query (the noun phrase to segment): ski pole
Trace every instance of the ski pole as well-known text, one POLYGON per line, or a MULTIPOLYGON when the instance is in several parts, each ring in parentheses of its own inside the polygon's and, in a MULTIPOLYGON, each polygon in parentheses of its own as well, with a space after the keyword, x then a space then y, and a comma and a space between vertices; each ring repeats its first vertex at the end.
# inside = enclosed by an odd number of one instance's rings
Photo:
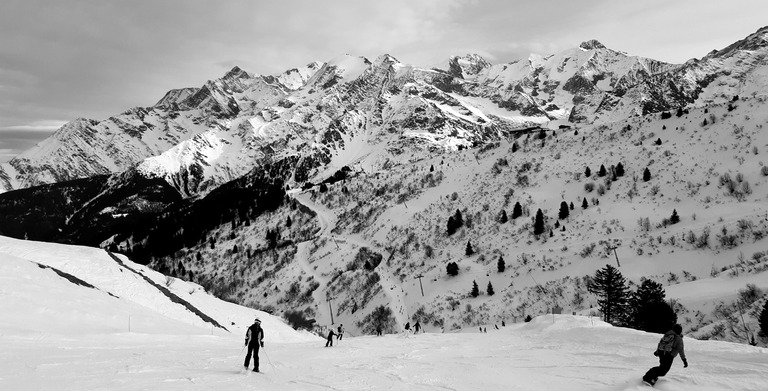
POLYGON ((275 367, 271 361, 265 349, 263 348, 262 347, 263 352, 264 350, 265 356, 270 364, 273 368, 274 370, 275 368, 275 367))

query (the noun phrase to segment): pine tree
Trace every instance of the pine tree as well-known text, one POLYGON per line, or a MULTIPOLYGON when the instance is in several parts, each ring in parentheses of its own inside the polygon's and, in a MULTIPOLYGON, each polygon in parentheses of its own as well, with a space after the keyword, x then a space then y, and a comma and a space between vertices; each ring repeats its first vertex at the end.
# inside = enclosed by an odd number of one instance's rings
POLYGON ((574 210, 574 206, 573 202, 570 202, 569 207, 570 210, 574 210))
POLYGON ((497 263, 497 269, 499 273, 503 273, 504 272, 506 267, 505 262, 503 258, 504 257, 500 255, 498 260, 497 263))
POLYGON ((499 221, 499 223, 504 224, 508 221, 508 218, 507 214, 505 210, 502 210, 500 214, 499 221))
POLYGON ((623 318, 629 297, 629 291, 626 285, 626 280, 617 269, 607 264, 604 269, 597 270, 592 280, 587 284, 588 291, 598 296, 598 305, 601 311, 604 315, 604 320, 609 323, 620 323, 623 318))
POLYGON ((679 216, 676 210, 677 209, 673 209, 673 212, 670 218, 670 222, 671 224, 675 224, 679 222, 680 220, 679 216))
POLYGON ((553 237, 554 235, 553 231, 554 230, 550 229, 549 237, 553 237))
POLYGON ((585 173, 584 171, 585 177, 589 178, 591 175, 591 171, 589 167, 587 166, 585 169, 585 173))
POLYGON ((495 293, 491 282, 489 281, 486 292, 488 296, 492 296, 495 293))
POLYGON ((516 143, 518 142, 514 142, 512 146, 511 152, 513 153, 517 151, 519 148, 518 144, 516 143))
POLYGON ((521 216, 522 216, 522 207, 520 203, 518 202, 516 202, 513 208, 512 217, 512 219, 515 219, 521 216))
POLYGON ((470 241, 468 241, 465 250, 465 255, 468 256, 472 256, 474 253, 474 251, 470 241))
POLYGON ((618 177, 622 177, 625 173, 625 171, 622 163, 620 162, 616 165, 615 170, 615 175, 618 177))
POLYGON ((604 177, 607 173, 606 169, 605 169, 604 165, 601 164, 598 174, 599 177, 604 177))
POLYGON ((473 287, 470 293, 472 297, 478 297, 479 293, 479 288, 477 283, 475 282, 477 281, 473 281, 473 287))
POLYGON ((644 170, 643 175, 643 181, 646 182, 650 180, 651 179, 651 175, 650 171, 648 167, 647 166, 644 170))
POLYGON ((661 284, 651 280, 645 279, 635 293, 631 295, 627 323, 631 327, 648 332, 661 333, 665 333, 676 323, 677 317, 673 310, 665 300, 665 292, 661 284))
POLYGON ((286 220, 286 227, 291 227, 292 225, 292 221, 289 215, 286 220))
POLYGON ((434 165, 431 165, 430 168, 429 172, 430 170, 430 172, 434 172, 434 165))
POLYGON ((456 262, 449 262, 446 267, 446 271, 449 276, 455 276, 459 274, 459 268, 456 262))
POLYGON ((534 229, 534 235, 539 235, 543 233, 544 231, 544 218, 543 213, 541 209, 538 209, 535 216, 534 229))
POLYGON ((763 308, 759 316, 759 320, 760 330, 762 333, 763 337, 768 337, 768 300, 766 300, 764 304, 763 308))
POLYGON ((560 205, 560 209, 559 212, 558 217, 560 220, 568 218, 569 214, 569 208, 568 204, 564 201, 562 201, 560 205))
POLYGON ((582 208, 584 209, 588 208, 588 202, 586 198, 584 198, 582 204, 582 208))

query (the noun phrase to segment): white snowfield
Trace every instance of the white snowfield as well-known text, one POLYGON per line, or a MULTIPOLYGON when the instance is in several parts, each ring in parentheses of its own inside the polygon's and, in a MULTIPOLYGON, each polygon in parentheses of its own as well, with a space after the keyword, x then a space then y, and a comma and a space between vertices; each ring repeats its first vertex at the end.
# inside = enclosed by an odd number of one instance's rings
MULTIPOLYGON (((644 390, 639 377, 658 362, 652 353, 660 336, 611 326, 595 318, 568 315, 540 316, 529 323, 485 326, 487 334, 473 328, 457 332, 420 334, 415 336, 387 335, 380 337, 347 335, 332 348, 325 348, 323 339, 293 330, 276 317, 215 299, 195 285, 175 280, 168 289, 229 329, 232 333, 216 328, 170 300, 138 273, 162 285, 166 277, 122 258, 119 264, 101 249, 22 241, 0 236, 0 390, 457 390, 644 390), (265 331, 265 348, 260 352, 262 374, 243 371, 243 334, 255 315, 261 317, 265 331), (50 266, 93 286, 78 285, 52 270, 50 266)), ((686 350, 690 367, 685 369, 677 358, 670 373, 655 386, 661 390, 768 390, 768 349, 723 342, 701 341, 686 338, 686 350)))

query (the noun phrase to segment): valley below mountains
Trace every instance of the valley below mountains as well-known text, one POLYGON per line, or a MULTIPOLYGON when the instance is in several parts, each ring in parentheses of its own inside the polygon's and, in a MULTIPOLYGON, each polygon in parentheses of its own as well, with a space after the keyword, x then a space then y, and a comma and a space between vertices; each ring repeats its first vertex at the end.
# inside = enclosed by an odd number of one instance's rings
POLYGON ((281 316, 298 314, 320 326, 343 323, 352 335, 370 332, 368 317, 379 307, 391 310, 390 331, 399 332, 405 323, 419 320, 428 333, 509 323, 549 313, 601 316, 597 296, 588 289, 596 271, 610 265, 620 272, 633 292, 648 279, 660 283, 688 336, 767 346, 758 322, 768 291, 768 115, 768 27, 733 44, 682 64, 670 64, 613 50, 592 39, 564 52, 495 65, 476 55, 451 57, 442 69, 418 68, 384 54, 374 60, 349 55, 292 69, 278 75, 254 75, 237 67, 200 87, 171 90, 153 106, 131 109, 104 120, 76 119, 0 167, 0 236, 105 248, 173 278, 195 282, 219 298, 281 316))

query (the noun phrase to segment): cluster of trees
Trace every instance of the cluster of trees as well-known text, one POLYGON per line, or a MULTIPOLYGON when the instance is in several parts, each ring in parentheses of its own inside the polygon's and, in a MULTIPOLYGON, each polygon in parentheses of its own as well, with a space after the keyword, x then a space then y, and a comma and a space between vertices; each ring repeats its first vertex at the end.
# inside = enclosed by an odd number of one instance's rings
MULTIPOLYGON (((620 162, 615 166, 611 166, 610 169, 611 176, 614 181, 617 178, 625 175, 625 170, 622 163, 620 162)), ((608 174, 608 170, 602 163, 597 174, 600 177, 604 177, 608 174)), ((589 178, 592 173, 590 168, 586 165, 584 173, 585 177, 589 178)))
POLYGON ((383 304, 374 309, 371 313, 367 315, 360 321, 356 323, 357 327, 360 328, 361 332, 365 334, 374 334, 380 331, 383 333, 391 333, 395 331, 397 323, 391 309, 383 304))
MULTIPOLYGON (((473 297, 478 297, 480 293, 479 288, 477 282, 473 280, 473 286, 469 294, 473 297)), ((495 293, 491 282, 489 280, 486 290, 486 294, 490 296, 494 295, 495 293)))
MULTIPOLYGON (((225 184, 216 189, 203 198, 190 203, 179 203, 168 208, 162 213, 145 220, 143 224, 136 225, 129 231, 116 234, 115 243, 133 243, 133 246, 124 245, 120 247, 113 245, 112 251, 122 251, 129 255, 135 262, 145 264, 152 258, 164 257, 184 248, 192 247, 200 243, 209 243, 211 247, 215 247, 215 239, 207 237, 210 232, 223 224, 231 222, 234 228, 240 224, 249 225, 251 220, 267 211, 274 211, 284 203, 285 195, 282 180, 254 180, 242 183, 238 180, 225 184)), ((267 239, 269 246, 275 246, 280 233, 276 230, 268 230, 267 239)))
POLYGON ((618 325, 656 333, 665 333, 677 321, 677 317, 672 308, 665 300, 665 292, 661 284, 645 278, 635 292, 630 292, 625 279, 619 270, 607 264, 603 269, 598 270, 587 284, 588 291, 598 296, 598 304, 606 322, 618 325))
POLYGON ((461 212, 457 209, 453 216, 448 217, 447 228, 447 232, 448 236, 452 235, 460 228, 464 225, 464 221, 461 212))

